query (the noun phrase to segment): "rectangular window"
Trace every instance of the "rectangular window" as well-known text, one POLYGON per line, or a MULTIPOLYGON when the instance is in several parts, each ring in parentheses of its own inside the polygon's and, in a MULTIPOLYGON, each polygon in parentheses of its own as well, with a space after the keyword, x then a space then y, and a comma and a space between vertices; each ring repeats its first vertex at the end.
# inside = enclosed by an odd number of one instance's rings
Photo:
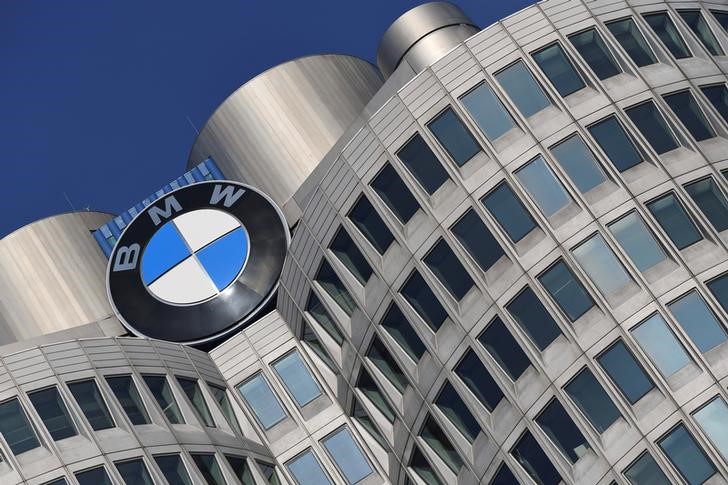
POLYGON ((399 151, 397 155, 414 177, 430 196, 450 178, 437 157, 418 132, 414 137, 405 144, 399 151))
POLYGON ((681 204, 673 193, 669 193, 647 204, 648 208, 672 242, 681 250, 703 239, 702 235, 690 218, 681 204))
POLYGON ((294 351, 275 362, 272 366, 283 382, 283 383, 298 405, 302 407, 314 400, 322 394, 320 387, 304 363, 299 353, 294 351))
POLYGON ((0 404, 0 432, 14 455, 18 455, 27 451, 40 447, 40 444, 34 430, 17 398, 13 398, 0 404))
POLYGON ((666 11, 658 13, 643 15, 646 21, 657 35, 665 46, 672 54, 677 59, 691 57, 690 52, 666 11))
POLYGON ((531 364, 528 358, 502 321, 497 315, 478 338, 479 341, 489 353, 498 363, 501 367, 510 377, 514 382, 520 377, 531 364))
POLYGON ((300 338, 302 342, 305 342, 313 351, 326 365, 333 373, 338 373, 336 365, 323 343, 320 340, 318 336, 310 325, 306 321, 302 321, 302 329, 300 338))
POLYGON ((716 396, 714 399, 693 414, 697 423, 703 431, 708 437, 724 459, 728 459, 728 407, 722 397, 716 396))
POLYGON ((68 388, 94 431, 116 427, 107 406, 94 379, 88 379, 90 380, 78 381, 68 384, 68 388))
POLYGON ((712 177, 708 177, 701 180, 685 185, 686 191, 709 221, 719 233, 728 229, 728 202, 720 189, 712 177))
POLYGON ((462 459, 450 441, 432 416, 428 416, 420 432, 420 436, 429 446, 445 463, 456 475, 463 464, 462 459))
POLYGON ((714 17, 723 28, 724 30, 728 32, 728 12, 717 11, 715 10, 711 10, 711 12, 714 17))
POLYGON ((286 418, 287 416, 285 411, 264 377, 259 373, 239 386, 239 390, 246 403, 256 416, 257 419, 264 429, 269 429, 286 418))
POLYGON ((563 98, 564 97, 586 87, 581 77, 561 47, 557 42, 532 54, 533 58, 549 80, 563 98))
POLYGON ((170 485, 193 485, 188 472, 179 454, 172 454, 168 455, 155 455, 154 459, 158 467, 161 471, 164 477, 170 485))
POLYGON ((386 450, 389 449, 388 443, 383 436, 377 426, 369 415, 366 410, 357 398, 353 398, 353 402, 351 415, 376 441, 380 446, 386 450))
POLYGON ((388 162, 371 183, 372 187, 377 193, 402 224, 406 224, 420 208, 419 204, 409 189, 391 165, 388 162))
POLYGON ((196 466, 208 485, 227 485, 221 469, 216 459, 214 454, 199 454, 193 453, 191 456, 196 466))
POLYGON ((55 480, 53 480, 49 482, 44 483, 43 485, 68 485, 68 482, 62 477, 55 480))
POLYGON ((538 277, 545 288, 572 323, 594 306, 594 302, 582 285, 563 261, 559 261, 538 277))
POLYGON ((466 438, 469 442, 473 443, 482 429, 464 402, 455 389, 447 380, 435 401, 436 405, 451 422, 466 438))
POLYGON ((531 73, 521 60, 494 75, 497 80, 519 110, 527 118, 550 106, 551 102, 531 73))
POLYGON ((231 428, 241 434, 241 431, 231 403, 225 388, 212 384, 208 382, 208 387, 213 397, 218 404, 222 412, 231 428))
POLYGON ((409 466, 416 475, 427 485, 443 485, 443 483, 440 479, 435 471, 416 445, 413 448, 409 464, 409 466))
POLYGON ((629 482, 634 485, 671 485, 671 483, 649 452, 644 452, 624 473, 629 482))
POLYGON ((600 234, 596 234, 589 239, 571 251, 583 269, 599 289, 605 296, 612 295, 632 283, 632 279, 612 251, 608 246, 600 234))
POLYGON ((642 67, 656 63, 657 59, 648 45, 642 34, 632 18, 628 18, 605 24, 615 38, 632 60, 638 67, 642 67))
POLYGON ((679 147, 678 143, 673 135, 659 110, 651 100, 625 110, 627 114, 655 151, 659 154, 663 154, 679 147))
POLYGON ((144 460, 140 458, 136 459, 119 462, 114 463, 117 470, 125 483, 139 485, 155 485, 143 461, 144 460))
POLYGON ((608 349, 600 355, 597 359, 600 364, 611 379, 630 404, 634 404, 649 392, 654 386, 652 381, 641 366, 620 339, 608 349))
POLYGON ((79 485, 113 485, 104 467, 100 466, 95 468, 75 473, 74 476, 79 485))
POLYGON ((632 335, 634 336, 638 343, 647 354, 664 377, 668 378, 683 368, 691 363, 691 361, 684 349, 668 326, 662 316, 656 313, 631 330, 632 335))
POLYGON ((425 263, 438 280, 455 299, 459 301, 465 296, 474 285, 474 283, 467 271, 444 239, 440 239, 423 259, 425 263))
POLYGON ((368 199, 362 195, 351 210, 348 216, 349 218, 364 236, 380 254, 384 254, 394 240, 394 237, 368 199))
POLYGON ((599 79, 603 80, 623 72, 607 47, 599 33, 593 28, 577 34, 569 36, 569 40, 599 79))
POLYGON ((340 228, 329 246, 332 251, 344 265, 356 278, 364 286, 372 274, 372 269, 363 255, 349 235, 343 228, 340 228))
POLYGON ((725 121, 728 122, 728 89, 725 84, 718 84, 720 85, 704 86, 700 88, 703 93, 716 110, 725 121))
POLYGON ((118 376, 106 377, 106 380, 112 391, 121 405, 130 421, 134 425, 141 425, 151 423, 141 398, 131 376, 127 375, 125 376, 118 376))
POLYGON ((443 307, 432 291, 419 273, 415 270, 401 289, 400 292, 407 301, 431 329, 436 332, 444 322, 448 315, 443 307))
POLYGON ((311 291, 307 305, 306 310, 334 340, 339 345, 341 345, 343 341, 343 337, 337 325, 323 305, 315 294, 311 291))
POLYGON ((515 174, 518 179, 524 186, 529 194, 536 203, 543 214, 547 217, 553 216, 566 207, 573 201, 561 183, 555 176, 542 157, 539 156, 517 170, 515 174))
POLYGON ((542 351, 546 349, 552 342, 562 334, 557 324, 537 297, 528 285, 517 297, 508 304, 506 308, 516 321, 529 336, 535 345, 542 351))
POLYGON ((706 352, 725 342, 728 338, 724 329, 716 317, 696 290, 693 290, 672 303, 668 304, 668 307, 680 325, 685 331, 701 352, 706 352))
POLYGON ((491 412, 493 411, 504 397, 504 394, 487 369, 472 350, 469 350, 454 369, 455 374, 463 381, 468 388, 483 405, 491 412))
POLYGON ((724 53, 717 40, 699 10, 678 10, 678 14, 679 14, 691 30, 710 54, 715 56, 724 55, 724 53))
POLYGON ((265 462, 257 461, 257 463, 264 477, 270 485, 280 485, 280 481, 277 474, 275 465, 266 463, 265 462))
POLYGON ((323 446, 332 458, 340 472, 349 484, 356 484, 373 473, 373 471, 367 459, 359 447, 354 440, 348 428, 344 427, 325 438, 322 442, 323 446))
POLYGON ((500 467, 492 480, 490 481, 488 485, 520 485, 520 483, 515 477, 511 471, 504 462, 500 467))
POLYGON ((235 477, 239 480, 242 485, 257 485, 253 477, 245 457, 239 456, 225 455, 226 460, 230 466, 234 473, 235 477))
POLYGON ((525 431, 523 435, 511 450, 510 453, 523 468, 526 473, 538 484, 557 484, 562 483, 563 479, 558 472, 533 436, 530 431, 525 431))
POLYGON ((396 303, 392 303, 387 311, 380 324, 391 335, 410 357, 416 361, 420 359, 426 350, 425 346, 420 338, 414 330, 409 322, 402 313, 396 303))
POLYGON ((165 376, 153 375, 141 375, 144 381, 160 407, 171 424, 181 424, 185 422, 175 398, 171 388, 165 376))
POLYGON ((656 240, 653 234, 647 227, 640 216, 636 212, 632 212, 624 217, 608 225, 609 229, 617 241, 638 269, 642 272, 646 271, 667 259, 667 255, 662 247, 656 240))
POLYGON ((707 283, 707 286, 724 310, 728 312, 728 274, 724 274, 720 276, 707 283))
POLYGON ((176 378, 180 386, 192 405, 201 421, 206 427, 214 427, 215 425, 201 389, 197 380, 177 376, 176 378))
POLYGON ((618 171, 623 172, 643 161, 642 157, 630 137, 625 131, 620 122, 612 115, 597 123, 588 127, 589 131, 604 152, 618 171))
POLYGON ((536 421, 546 434, 559 449, 569 460, 571 463, 575 463, 591 449, 589 444, 577 426, 557 399, 553 399, 542 411, 536 419, 536 421))
POLYGON ((689 485, 701 485, 717 472, 714 466, 689 432, 682 423, 681 423, 657 443, 665 454, 689 485))
POLYGON ((53 440, 57 441, 77 435, 77 431, 59 392, 56 387, 52 387, 27 394, 30 400, 53 440))
POLYGON ((350 317, 356 308, 356 304, 353 298, 331 266, 326 260, 323 260, 317 273, 316 280, 326 292, 341 308, 350 317))
POLYGON ((590 149, 585 144, 582 139, 578 134, 574 134, 551 148, 552 153, 559 164, 566 172, 581 193, 587 193, 593 188, 601 184, 607 180, 605 175, 590 149))
POLYGON ((564 389, 578 407, 598 432, 602 433, 608 429, 615 421, 621 417, 621 414, 609 396, 594 376, 590 369, 585 367, 582 371, 567 384, 564 389))
POLYGON ((362 366, 356 386, 383 415, 390 423, 393 422, 396 417, 394 411, 369 373, 362 366))
POLYGON ((503 182, 481 200, 485 206, 514 243, 518 242, 535 228, 536 224, 531 216, 507 183, 503 182))
POLYGON ((689 90, 688 90, 664 96, 664 99, 685 127, 690 133, 696 141, 701 141, 715 137, 716 135, 714 131, 703 114, 697 102, 689 90))
POLYGON ((401 394, 404 391, 409 383, 405 375, 391 354, 379 338, 375 337, 366 355, 371 361, 384 375, 394 386, 401 394))
POLYGON ((486 271, 502 257, 505 255, 503 249, 473 209, 469 209, 463 216, 451 229, 452 232, 467 251, 483 271, 486 271))
POLYGON ((449 107, 427 125, 430 130, 438 141, 443 147, 458 166, 462 166, 478 153, 482 150, 472 135, 452 109, 452 107, 449 107))
POLYGON ((332 483, 320 464, 318 460, 314 455, 312 450, 308 449, 303 453, 286 463, 286 466, 298 485, 322 485, 326 484, 330 485, 332 483))
POLYGON ((462 97, 461 101, 468 112, 478 126, 490 141, 493 141, 506 133, 517 125, 510 114, 495 94, 490 86, 485 83, 482 83, 462 97))

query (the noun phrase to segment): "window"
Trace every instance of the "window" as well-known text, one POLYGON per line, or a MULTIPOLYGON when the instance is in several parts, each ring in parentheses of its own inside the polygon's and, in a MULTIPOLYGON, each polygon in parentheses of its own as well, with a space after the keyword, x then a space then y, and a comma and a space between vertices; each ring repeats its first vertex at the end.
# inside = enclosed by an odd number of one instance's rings
POLYGON ((574 402, 598 432, 602 433, 608 429, 621 415, 611 399, 601 385, 596 379, 589 368, 585 368, 565 386, 565 390, 574 402))
POLYGON ((676 59, 691 57, 690 52, 666 11, 647 15, 644 15, 644 18, 666 47, 676 59))
POLYGON ((632 60, 638 67, 643 67, 648 65, 655 64, 657 60, 632 18, 625 19, 605 24, 615 38, 632 60))
POLYGON ((402 295, 418 314, 432 330, 436 332, 444 322, 448 315, 444 308, 419 273, 415 270, 404 285, 400 291, 402 295))
POLYGON ((690 91, 682 91, 680 92, 664 96, 664 98, 667 103, 696 141, 702 141, 717 136, 708 122, 690 91))
POLYGON ((463 463, 462 459, 454 447, 440 427, 432 417, 428 415, 420 432, 420 436, 450 469, 457 474, 463 463))
POLYGON ((703 431, 708 437, 724 459, 728 459, 728 407, 722 397, 717 396, 712 400, 694 413, 695 420, 703 431))
POLYGON ((302 360, 299 352, 293 351, 277 361, 273 363, 273 367, 283 382, 284 385, 299 406, 304 406, 315 399, 322 394, 319 386, 302 360))
POLYGON ((669 193, 647 204, 648 208, 667 235, 677 247, 679 249, 683 249, 703 239, 702 235, 689 217, 679 201, 673 193, 669 193))
POLYGON ((631 484, 636 485, 671 485, 670 481, 665 475, 653 458, 648 452, 644 452, 624 473, 631 484))
POLYGON ((565 171, 577 187, 581 193, 586 193, 592 189, 607 180, 602 170, 591 151, 585 144, 582 139, 577 133, 568 138, 551 148, 552 153, 557 161, 565 171))
POLYGON ((146 410, 131 376, 120 376, 106 377, 106 380, 130 421, 134 425, 141 425, 150 423, 146 410))
POLYGON ((253 477, 245 457, 238 456, 224 455, 227 461, 234 473, 235 477, 239 480, 242 485, 255 485, 256 483, 253 477))
POLYGON ((571 251, 583 269, 604 295, 613 295, 633 281, 612 251, 607 245, 603 238, 600 234, 596 234, 589 239, 571 251))
POLYGON ((406 185, 391 165, 388 162, 371 183, 372 187, 377 193, 402 224, 406 224, 420 208, 418 203, 406 185))
POLYGON ((396 362, 391 354, 376 335, 366 355, 372 362, 396 388, 399 392, 403 392, 408 384, 408 380, 396 362))
POLYGON ((725 274, 718 277, 707 283, 708 287, 725 311, 728 311, 728 274, 725 274))
POLYGON ((22 407, 17 398, 13 398, 0 404, 0 432, 14 455, 18 455, 32 449, 40 447, 38 439, 22 407))
POLYGON ((550 106, 551 102, 531 73, 521 60, 496 74, 496 78, 511 99, 524 116, 527 118, 550 106))
POLYGON ((142 459, 137 459, 120 462, 116 462, 115 465, 124 482, 128 484, 141 485, 153 485, 154 483, 142 459))
POLYGON ((413 360, 419 360, 426 350, 426 347, 396 304, 392 303, 380 323, 413 360))
POLYGON ((301 341, 305 342, 308 346, 325 364, 332 372, 337 373, 337 366, 313 329, 305 320, 302 323, 301 341))
POLYGON ((113 485, 111 480, 108 475, 103 466, 102 466, 91 469, 76 473, 75 472, 75 477, 79 484, 80 485, 113 485))
POLYGON ((598 361, 610 378, 629 402, 634 404, 651 390, 654 386, 652 381, 621 340, 619 340, 597 358, 598 361))
POLYGON ((631 139, 617 119, 612 115, 597 123, 588 127, 589 131, 604 152, 618 171, 623 172, 643 161, 640 153, 635 146, 631 139))
POLYGON ((551 217, 569 205, 572 201, 568 193, 564 188, 544 161, 543 157, 539 156, 515 172, 516 176, 526 189, 546 217, 551 217))
POLYGON ((725 231, 728 227, 728 202, 712 177, 708 177, 686 185, 685 188, 687 192, 709 221, 718 232, 725 231))
POLYGON ((672 134, 661 113, 652 101, 648 101, 625 110, 627 114, 643 135, 655 151, 659 154, 663 154, 674 149, 678 148, 679 145, 672 134))
POLYGON ((584 82, 559 44, 555 43, 536 52, 532 56, 546 76, 562 97, 565 97, 585 87, 584 82))
POLYGON ((531 216, 506 182, 504 182, 499 185, 482 200, 483 203, 506 233, 511 240, 515 243, 519 241, 534 229, 536 225, 531 216))
POLYGON ((493 411, 504 397, 504 394, 489 372, 477 356, 472 350, 468 350, 465 355, 454 370, 455 374, 463 381, 468 388, 483 405, 491 412, 493 411))
POLYGON ((493 141, 506 133, 517 125, 509 113, 495 94, 488 84, 482 83, 462 97, 461 101, 470 115, 489 140, 493 141))
MULTIPOLYGON (((706 86, 701 87, 701 90, 708 100, 725 121, 728 122, 728 88, 726 88, 725 84, 718 84, 720 85, 706 86)), ((728 14, 726 14, 726 18, 728 19, 728 14)))
POLYGON ((531 364, 528 358, 499 317, 496 316, 480 336, 478 340, 498 363, 501 367, 510 377, 515 382, 531 364))
POLYGON ((77 435, 76 429, 58 390, 55 386, 45 389, 27 394, 30 400, 53 440, 57 441, 77 435))
POLYGON ((334 321, 317 296, 311 291, 307 305, 306 310, 337 344, 341 345, 343 341, 343 337, 337 325, 334 321))
POLYGON ((711 12, 714 17, 723 28, 724 30, 728 31, 728 12, 724 12, 713 10, 711 10, 711 12))
POLYGON ((367 459, 359 447, 355 442, 348 428, 343 427, 323 440, 322 443, 344 477, 349 484, 356 484, 373 473, 373 471, 367 459))
POLYGON ((448 108, 427 125, 428 127, 443 147, 458 166, 462 166, 478 153, 482 150, 471 134, 450 106, 448 108))
POLYGON ((193 460, 198 469, 208 485, 226 485, 226 483, 219 465, 214 454, 191 454, 193 460))
POLYGON ((700 485, 717 473, 714 466, 682 423, 681 423, 657 443, 665 454, 689 485, 700 485))
POLYGON ((666 323, 660 315, 656 313, 631 330, 631 332, 641 347, 648 355, 660 372, 667 378, 674 374, 687 365, 691 363, 691 361, 684 349, 666 323))
POLYGON ((176 401, 171 388, 169 385, 165 376, 153 375, 143 375, 142 378, 167 418, 171 424, 180 424, 184 423, 184 419, 176 401))
POLYGON ((638 269, 639 271, 644 272, 667 259, 667 255, 652 233, 647 227, 640 216, 636 212, 632 212, 624 217, 608 225, 611 232, 617 241, 638 269))
POLYGON ((323 485, 332 483, 324 471, 311 449, 309 449, 285 464, 298 485, 323 485))
POLYGON ((356 278, 364 286, 372 274, 372 269, 359 249, 346 231, 341 227, 329 246, 332 251, 344 265, 356 278))
POLYGON ((353 398, 353 401, 351 415, 376 441, 378 444, 386 450, 389 448, 387 442, 370 416, 357 398, 353 398))
POLYGON ((214 427, 215 425, 201 389, 196 379, 185 378, 177 376, 177 380, 196 412, 203 424, 208 427, 214 427))
POLYGON ((553 341, 561 335, 561 331, 552 317, 528 285, 517 297, 508 304, 506 308, 516 321, 529 336, 535 345, 542 351, 546 349, 553 341))
POLYGON ((225 388, 212 384, 208 383, 208 387, 215 400, 218 404, 222 412, 232 429, 242 434, 228 395, 225 388))
POLYGON ((593 28, 571 36, 570 35, 569 40, 599 79, 603 80, 623 72, 612 55, 598 32, 593 28))
POLYGON ((411 458, 410 459, 409 466, 418 477, 428 485, 443 485, 443 482, 438 477, 438 476, 430 464, 417 446, 413 446, 411 458))
POLYGON ((395 418, 395 414, 392 408, 369 373, 362 366, 356 386, 383 415, 389 422, 393 422, 395 418))
POLYGON ((354 224, 364 236, 380 254, 384 253, 394 240, 393 236, 382 219, 376 211, 368 199, 362 195, 351 210, 348 216, 354 224))
POLYGON ((547 485, 556 485, 562 482, 562 478, 541 448, 533 436, 530 431, 526 431, 513 448, 510 453, 536 483, 547 485))
POLYGON ((440 239, 423 259, 426 264, 440 282, 455 299, 460 301, 475 284, 463 266, 444 239, 440 239))
POLYGON ((414 137, 407 142, 400 150, 397 155, 414 177, 430 196, 450 178, 438 159, 418 132, 414 137))
POLYGON ((579 429, 557 399, 553 399, 544 409, 535 420, 552 441, 569 460, 571 463, 575 463, 591 449, 588 443, 579 429))
POLYGON ((594 302, 581 284, 576 278, 563 260, 559 260, 538 278, 561 309, 573 323, 576 320, 594 306, 594 302))
POLYGON ((711 55, 723 55, 724 53, 708 25, 699 10, 679 10, 678 13, 682 18, 691 30, 711 55))
POLYGON ((520 483, 515 477, 511 471, 505 463, 503 463, 498 470, 496 474, 489 484, 490 485, 520 485, 520 483))
POLYGON ((94 431, 116 427, 104 400, 95 381, 91 379, 89 380, 73 382, 68 384, 68 388, 94 431))
POLYGON ((451 229, 452 232, 467 251, 480 267, 485 272, 505 254, 502 248, 482 221, 473 209, 469 209, 464 215, 451 229))
POLYGON ((316 276, 316 280, 329 295, 341 308, 350 317, 356 308, 356 304, 353 298, 327 261, 323 260, 316 276))
POLYGON ((241 394, 263 428, 267 430, 287 417, 286 413, 264 377, 260 373, 253 377, 242 384, 239 388, 241 394))
POLYGON ((183 462, 179 454, 174 454, 172 455, 158 455, 154 456, 154 460, 161 471, 164 477, 170 485, 192 485, 192 482, 183 462))
POLYGON ((481 430, 480 426, 453 386, 447 380, 435 402, 438 407, 452 423, 471 443, 474 442, 481 430))
POLYGON ((257 463, 269 485, 281 485, 276 471, 276 466, 263 462, 257 461, 257 463))
POLYGON ((65 479, 65 478, 62 477, 55 480, 53 480, 49 482, 44 483, 43 485, 68 485, 68 483, 65 479))
POLYGON ((728 336, 716 317, 696 290, 692 290, 681 298, 669 304, 668 307, 680 325, 685 331, 701 352, 706 352, 725 342, 728 336))

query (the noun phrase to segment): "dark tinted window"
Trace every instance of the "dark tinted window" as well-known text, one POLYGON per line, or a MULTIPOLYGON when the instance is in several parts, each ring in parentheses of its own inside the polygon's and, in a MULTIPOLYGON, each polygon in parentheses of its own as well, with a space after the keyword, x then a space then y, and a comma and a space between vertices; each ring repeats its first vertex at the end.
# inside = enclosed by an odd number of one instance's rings
POLYGON ((396 304, 392 303, 386 313, 381 322, 381 326, 385 328, 390 335, 398 342, 411 358, 417 360, 422 357, 426 349, 424 344, 396 304))
POLYGON ((206 426, 211 427, 215 426, 215 425, 200 387, 197 381, 198 380, 180 377, 176 378, 203 424, 206 426))
POLYGON ((499 386, 477 356, 472 350, 468 351, 454 370, 454 371, 470 390, 487 409, 492 412, 497 406, 504 396, 499 386))
POLYGON ((13 398, 0 404, 0 432, 13 453, 17 455, 41 446, 30 423, 24 411, 17 398, 13 398))
POLYGON ((630 57, 635 64, 639 67, 641 67, 658 62, 632 18, 628 18, 623 20, 607 23, 607 27, 630 57))
POLYGON ((348 315, 352 314, 356 308, 356 304, 353 298, 334 271, 328 262, 324 260, 321 265, 317 274, 316 280, 321 286, 337 303, 348 315))
POLYGON ((553 399, 535 420, 538 424, 557 446, 568 458, 572 463, 576 463, 580 457, 584 456, 591 447, 571 418, 558 400, 553 399))
POLYGON ((647 451, 642 456, 631 465, 624 473, 632 485, 671 485, 671 483, 654 459, 647 451))
POLYGON ((635 403, 650 391, 654 385, 641 366, 634 357, 621 340, 619 340, 601 355, 597 359, 600 364, 625 397, 631 404, 635 403))
POLYGON ((562 479, 560 475, 541 448, 533 436, 530 431, 526 431, 511 451, 510 453, 536 483, 544 485, 557 485, 561 483, 562 479))
POLYGON ((518 296, 507 305, 507 309, 518 323, 529 336, 536 346, 541 350, 545 350, 548 345, 561 335, 561 331, 553 318, 530 288, 526 287, 518 296))
POLYGON ((479 341, 515 382, 531 364, 528 358, 499 317, 495 317, 485 330, 479 337, 479 341))
POLYGON ((672 150, 679 146, 667 125, 661 113, 652 101, 649 101, 627 109, 626 112, 630 118, 657 153, 662 154, 672 150))
POLYGON ((687 430, 683 424, 680 424, 658 442, 660 447, 680 473, 689 485, 699 485, 705 482, 716 473, 716 469, 692 436, 687 430))
POLYGON ((608 225, 610 230, 632 261, 640 271, 644 272, 667 259, 667 255, 650 230, 639 215, 634 211, 624 217, 608 225))
POLYGON ((700 141, 715 137, 715 133, 702 112, 690 91, 683 91, 663 97, 667 103, 696 141, 700 141))
POLYGON ((447 173, 436 156, 420 135, 417 134, 401 148, 397 155, 407 168, 417 180, 427 193, 431 195, 449 179, 447 173))
POLYGON ((361 283, 365 285, 372 273, 372 269, 361 252, 355 244, 347 232, 341 227, 330 244, 330 249, 342 262, 346 267, 357 279, 361 283))
POLYGON ((177 453, 172 455, 160 455, 154 456, 154 460, 169 484, 170 485, 192 485, 192 482, 181 458, 177 453))
POLYGON ((375 423, 369 415, 369 414, 359 401, 358 399, 354 398, 352 407, 351 416, 364 427, 367 431, 377 442, 381 446, 385 449, 389 449, 387 442, 375 423))
POLYGON ((484 132, 487 138, 492 141, 506 133, 516 126, 515 122, 509 113, 495 94, 488 84, 482 83, 461 98, 462 103, 480 129, 484 132))
POLYGON ((374 405, 385 417, 388 421, 393 422, 395 418, 395 414, 391 406, 369 373, 362 367, 356 386, 374 405))
POLYGON ((420 436, 445 463, 453 471, 457 474, 460 468, 463 464, 462 459, 454 447, 440 427, 432 417, 428 416, 420 432, 420 436))
POLYGON ((143 375, 142 377, 160 407, 171 424, 176 424, 185 423, 173 393, 165 376, 143 375))
POLYGON ((531 73, 521 60, 494 75, 513 102, 525 117, 529 117, 550 106, 551 102, 531 73))
POLYGON ((142 459, 135 459, 116 463, 115 464, 117 470, 126 484, 143 485, 153 485, 154 483, 142 459))
POLYGON ((394 240, 394 237, 372 205, 366 197, 362 196, 357 202, 350 212, 348 216, 365 237, 380 254, 383 254, 394 240))
POLYGON ((593 374, 588 368, 584 368, 570 383, 565 386, 565 390, 595 428, 601 433, 610 427, 621 415, 611 399, 601 385, 596 379, 593 374))
POLYGON ((723 28, 724 30, 728 31, 728 12, 724 12, 713 10, 711 10, 711 14, 712 13, 714 17, 723 28))
POLYGON ((150 421, 143 403, 131 376, 106 377, 107 382, 124 410, 127 416, 133 425, 149 424, 150 421))
POLYGON ((403 296, 414 309, 433 331, 437 331, 445 320, 449 316, 432 291, 418 272, 415 270, 400 291, 403 296))
POLYGON ((576 49, 599 79, 603 80, 623 72, 611 54, 599 33, 594 29, 590 29, 583 32, 570 36, 569 39, 576 49))
POLYGON ((719 232, 728 229, 728 201, 712 177, 708 177, 701 180, 685 185, 685 189, 693 200, 713 226, 719 232))
POLYGON ((701 87, 701 90, 706 97, 726 122, 728 122, 728 89, 724 83, 719 85, 701 87))
POLYGON ((486 271, 505 254, 502 248, 482 221, 473 209, 469 209, 465 214, 451 229, 453 233, 464 247, 477 263, 483 271, 486 271))
POLYGON ((334 321, 317 296, 312 292, 310 295, 306 310, 324 329, 336 342, 337 344, 341 345, 343 341, 343 337, 337 325, 334 321))
POLYGON ((588 311, 595 304, 582 285, 576 278, 566 264, 562 261, 559 261, 539 277, 541 282, 549 293, 572 322, 588 311))
POLYGON ((667 235, 679 249, 683 249, 703 239, 702 235, 687 214, 682 206, 673 193, 670 193, 662 197, 647 204, 649 209, 667 235))
POLYGON ((91 380, 79 381, 68 384, 68 388, 91 426, 96 431, 111 428, 115 425, 104 400, 95 381, 91 380))
POLYGON ((523 205, 510 188, 507 183, 503 182, 483 199, 483 203, 495 218, 513 242, 518 242, 537 226, 530 215, 523 205))
POLYGON ((488 485, 520 485, 520 483, 515 477, 506 464, 502 464, 494 477, 488 485))
POLYGON ((665 11, 658 13, 645 15, 644 18, 658 36, 665 46, 672 54, 677 59, 685 58, 691 56, 690 52, 669 16, 665 11))
POLYGON ((227 461, 233 471, 236 478, 244 485, 255 485, 255 481, 245 458, 240 456, 224 455, 227 461))
POLYGON ((80 485, 113 485, 108 475, 103 466, 76 473, 75 474, 76 479, 80 485))
POLYGON ((302 323, 301 341, 305 342, 327 366, 332 371, 336 373, 338 372, 337 367, 326 348, 310 325, 305 320, 302 323))
POLYGON ((412 452, 409 464, 409 468, 410 466, 416 475, 428 485, 442 485, 443 483, 438 476, 430 464, 417 446, 414 446, 412 452))
POLYGON ((546 47, 532 54, 534 59, 541 69, 557 90, 561 96, 567 96, 585 87, 585 84, 569 59, 564 52, 560 45, 557 43, 546 47))
POLYGON ((614 116, 609 117, 593 125, 588 128, 590 132, 617 170, 623 172, 632 167, 642 162, 642 157, 630 138, 624 130, 624 129, 614 116))
POLYGON ((214 399, 218 403, 219 407, 228 423, 232 428, 234 430, 242 434, 231 403, 225 388, 209 383, 208 384, 208 388, 214 399))
POLYGON ((459 431, 472 443, 481 431, 480 426, 455 389, 450 383, 446 382, 435 402, 435 403, 459 431))
POLYGON ((719 44, 699 10, 681 10, 677 12, 711 55, 723 55, 723 51, 719 44))
POLYGON ((428 124, 429 128, 457 165, 462 166, 474 156, 482 150, 466 127, 452 109, 449 106, 444 112, 428 124))
POLYGON ((207 483, 207 485, 226 485, 226 483, 219 465, 213 454, 191 454, 193 460, 199 471, 207 483))
POLYGON ((724 274, 714 279, 708 283, 708 287, 723 308, 724 310, 728 312, 728 274, 724 274))
POLYGON ((367 356, 372 362, 385 376, 400 392, 404 392, 408 384, 407 378, 391 354, 379 338, 375 337, 369 350, 367 356))
POLYGON ((77 435, 76 430, 66 407, 56 386, 31 393, 28 396, 36 411, 46 427, 53 440, 57 441, 77 435))
POLYGON ((454 298, 461 300, 474 285, 473 281, 461 263, 446 242, 441 238, 425 257, 423 260, 437 278, 454 298))
POLYGON ((420 207, 418 203, 410 191, 392 166, 388 162, 370 184, 384 202, 403 224, 407 223, 417 211, 420 207))

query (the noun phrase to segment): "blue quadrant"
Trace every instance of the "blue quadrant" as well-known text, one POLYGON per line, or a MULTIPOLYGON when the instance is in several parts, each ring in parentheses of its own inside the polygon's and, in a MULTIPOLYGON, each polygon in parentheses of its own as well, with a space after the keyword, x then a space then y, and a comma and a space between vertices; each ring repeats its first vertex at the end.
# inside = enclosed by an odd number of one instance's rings
POLYGON ((172 222, 170 221, 160 228, 149 241, 142 256, 141 271, 142 280, 145 284, 149 285, 160 276, 192 254, 172 222))
POLYGON ((244 264, 247 256, 248 248, 248 242, 247 235, 244 229, 238 228, 198 251, 196 255, 198 259, 220 292, 227 287, 237 276, 244 264))

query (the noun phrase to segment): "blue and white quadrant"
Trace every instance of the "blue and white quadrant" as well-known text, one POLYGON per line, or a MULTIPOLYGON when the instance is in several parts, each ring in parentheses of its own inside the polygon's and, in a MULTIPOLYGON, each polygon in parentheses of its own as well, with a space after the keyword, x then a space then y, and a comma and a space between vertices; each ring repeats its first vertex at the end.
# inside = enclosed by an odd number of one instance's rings
POLYGON ((228 213, 214 209, 200 209, 183 214, 164 224, 150 239, 142 255, 141 270, 141 277, 148 291, 159 299, 168 303, 180 305, 194 304, 213 298, 235 281, 243 269, 247 260, 249 251, 249 242, 247 232, 238 219, 228 213))

